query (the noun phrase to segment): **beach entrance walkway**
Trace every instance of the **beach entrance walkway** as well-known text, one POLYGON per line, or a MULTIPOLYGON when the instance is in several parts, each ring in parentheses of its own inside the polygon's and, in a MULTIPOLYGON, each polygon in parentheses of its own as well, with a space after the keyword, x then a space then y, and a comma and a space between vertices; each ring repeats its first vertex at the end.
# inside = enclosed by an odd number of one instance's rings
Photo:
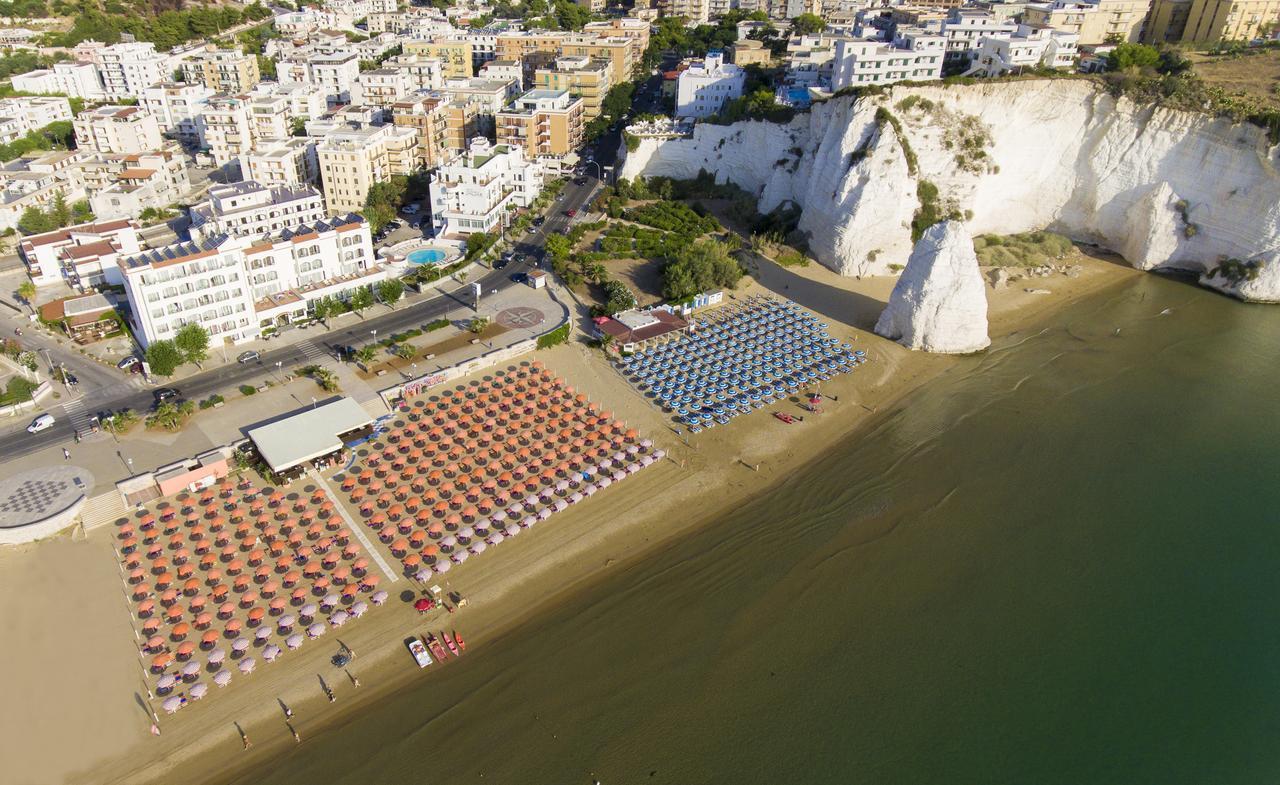
MULTIPOLYGON (((376 547, 372 544, 367 535, 357 523, 351 519, 343 506, 339 505, 335 510, 343 519, 354 535, 364 547, 391 582, 397 581, 399 576, 376 547)), ((334 499, 339 497, 317 471, 311 475, 334 499)))

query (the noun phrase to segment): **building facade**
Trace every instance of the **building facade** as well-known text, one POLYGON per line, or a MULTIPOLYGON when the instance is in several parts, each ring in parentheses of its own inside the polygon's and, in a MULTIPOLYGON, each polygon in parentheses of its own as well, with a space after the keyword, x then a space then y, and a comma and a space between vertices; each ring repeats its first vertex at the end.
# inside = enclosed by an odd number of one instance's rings
POLYGON ((183 63, 184 80, 188 83, 201 84, 217 93, 236 94, 247 92, 253 89, 260 81, 260 74, 257 59, 254 55, 243 53, 237 50, 220 49, 211 45, 183 63))
POLYGON ((240 182, 212 186, 205 201, 190 208, 191 225, 190 232, 193 239, 202 240, 220 235, 241 236, 256 238, 274 234, 293 226, 319 221, 327 215, 320 191, 311 186, 296 186, 270 185, 250 180, 240 182))
POLYGON ((204 123, 203 114, 205 106, 214 93, 209 87, 196 83, 160 82, 145 89, 140 98, 140 106, 155 117, 162 132, 187 145, 204 147, 204 123))
POLYGON ((703 118, 717 114, 727 101, 741 97, 745 81, 745 72, 739 67, 724 62, 723 54, 716 49, 708 52, 703 61, 692 65, 679 74, 677 84, 675 116, 683 118, 703 118))
POLYGON ((168 58, 156 52, 154 44, 147 42, 130 42, 100 47, 93 52, 93 63, 97 68, 107 99, 137 98, 147 86, 170 79, 172 75, 168 68, 168 58))
POLYGON ((563 90, 538 90, 528 92, 496 115, 496 143, 513 149, 520 148, 527 159, 562 158, 580 148, 584 142, 585 115, 583 99, 563 90))
POLYGON ((460 235, 495 231, 505 224, 508 214, 516 208, 529 206, 541 191, 543 178, 542 168, 537 162, 528 160, 521 148, 491 144, 484 136, 472 139, 466 151, 457 153, 432 173, 429 187, 433 226, 437 236, 460 235))
POLYGON ((583 56, 564 56, 556 59, 551 67, 536 69, 534 82, 537 89, 554 91, 563 90, 582 99, 585 120, 589 122, 601 114, 603 101, 613 83, 612 61, 604 59, 594 59, 583 56))
POLYGON ((326 201, 331 212, 344 212, 362 209, 369 189, 374 183, 387 180, 396 175, 410 175, 416 169, 419 159, 418 134, 415 129, 389 124, 336 129, 325 135, 315 147, 326 201))
POLYGON ((133 106, 106 105, 94 109, 84 110, 75 117, 73 124, 77 147, 102 153, 138 153, 161 148, 163 142, 159 126, 155 117, 141 108, 133 106))
POLYGON ((104 283, 120 284, 122 280, 114 263, 116 255, 133 255, 141 250, 137 223, 131 220, 117 220, 86 223, 24 238, 19 245, 19 252, 34 283, 39 287, 65 282, 77 288, 104 283))

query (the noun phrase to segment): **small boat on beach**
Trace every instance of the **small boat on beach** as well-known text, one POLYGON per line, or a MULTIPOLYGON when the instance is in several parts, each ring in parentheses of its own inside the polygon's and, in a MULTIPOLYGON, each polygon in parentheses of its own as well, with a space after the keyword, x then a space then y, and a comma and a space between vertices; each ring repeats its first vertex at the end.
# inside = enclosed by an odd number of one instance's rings
POLYGON ((453 639, 448 633, 442 631, 441 636, 450 651, 455 657, 460 656, 459 648, 453 639))
POLYGON ((783 412, 774 412, 774 416, 778 419, 787 424, 792 424, 795 422, 795 418, 791 415, 787 413, 783 412))
POLYGON ((452 634, 461 652, 466 652, 466 644, 464 640, 461 635, 454 630, 452 634))
POLYGON ((435 637, 432 633, 428 632, 425 636, 427 644, 430 648, 431 652, 434 653, 437 659, 442 662, 448 659, 448 654, 445 648, 435 637))
POLYGON ((432 663, 431 658, 426 647, 420 639, 414 637, 406 642, 408 649, 421 670, 432 663))

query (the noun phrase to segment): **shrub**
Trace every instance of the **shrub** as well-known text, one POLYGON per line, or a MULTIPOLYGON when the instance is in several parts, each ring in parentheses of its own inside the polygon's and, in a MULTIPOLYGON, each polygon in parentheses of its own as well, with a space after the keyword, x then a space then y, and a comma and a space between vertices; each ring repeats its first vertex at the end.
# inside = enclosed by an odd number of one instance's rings
POLYGON ((570 323, 567 323, 537 338, 537 349, 546 349, 567 342, 570 332, 570 323))
POLYGON ((246 396, 250 396, 256 394, 257 390, 254 386, 248 384, 244 384, 238 388, 241 393, 246 396))
POLYGON ((206 410, 212 408, 218 404, 223 403, 225 399, 221 395, 215 394, 210 396, 210 397, 200 401, 199 406, 200 410, 206 410))
POLYGON ((448 319, 440 318, 428 323, 424 327, 425 331, 430 332, 448 327, 451 323, 448 319))

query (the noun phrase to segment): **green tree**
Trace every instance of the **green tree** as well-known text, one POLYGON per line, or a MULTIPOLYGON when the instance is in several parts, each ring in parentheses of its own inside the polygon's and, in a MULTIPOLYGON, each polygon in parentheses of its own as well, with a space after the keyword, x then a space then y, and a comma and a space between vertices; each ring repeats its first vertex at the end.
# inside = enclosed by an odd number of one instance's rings
POLYGON ((291 122, 291 135, 295 137, 301 137, 306 136, 306 119, 299 117, 293 119, 291 122))
POLYGON ((67 226, 71 223, 71 210, 67 203, 63 193, 60 190, 55 196, 49 211, 50 218, 57 228, 61 228, 67 226))
POLYGON ((161 376, 171 376, 183 361, 182 353, 171 340, 160 340, 151 344, 146 351, 145 358, 150 367, 151 372, 161 376))
POLYGON ((378 347, 373 344, 367 344, 356 351, 355 356, 358 361, 365 364, 370 363, 377 355, 378 347))
POLYGON ((680 300, 701 292, 705 292, 720 288, 734 288, 743 274, 741 266, 733 257, 725 244, 712 239, 702 239, 684 247, 673 262, 664 269, 664 296, 673 300, 680 300))
POLYGON ((606 297, 606 302, 604 308, 605 312, 611 315, 634 308, 638 305, 635 296, 625 284, 616 280, 608 280, 603 286, 606 297))
POLYGON ((17 289, 18 296, 29 306, 34 306, 34 301, 37 291, 36 287, 32 281, 28 279, 23 281, 17 289))
POLYGON ((160 428, 171 431, 180 430, 195 410, 194 404, 189 401, 167 401, 158 405, 155 412, 146 418, 146 427, 151 428, 160 428))
POLYGON ((352 310, 359 315, 366 309, 373 305, 373 296, 371 290, 367 287, 361 287, 352 293, 349 300, 349 304, 352 310))
POLYGON ((23 212, 18 221, 18 229, 25 235, 39 234, 51 231, 55 228, 49 216, 43 211, 35 207, 28 207, 23 212))
POLYGON ((408 344, 402 343, 398 343, 389 348, 391 353, 398 358, 405 360, 411 359, 414 356, 415 352, 414 348, 408 344))
POLYGON ((794 32, 801 35, 810 35, 822 32, 826 27, 826 23, 821 17, 814 14, 806 13, 797 16, 792 19, 791 26, 794 32))
POLYGON ((566 236, 558 234, 553 234, 548 236, 545 242, 545 249, 547 254, 552 258, 553 262, 563 263, 567 260, 572 250, 571 244, 566 236))
POLYGON ((404 285, 400 280, 392 278, 378 283, 378 295, 381 300, 390 307, 394 308, 395 304, 400 300, 404 292, 404 285))
POLYGON ((1107 55, 1107 71, 1124 71, 1132 68, 1140 70, 1155 67, 1161 62, 1160 51, 1154 47, 1142 44, 1125 42, 1118 45, 1107 55))
POLYGON ((312 313, 314 318, 322 322, 327 324, 327 319, 334 315, 334 305, 332 300, 328 297, 323 297, 313 302, 312 307, 312 313))
POLYGON ((469 322, 467 328, 469 332, 476 334, 483 333, 485 329, 487 329, 490 323, 490 318, 483 316, 474 316, 469 322))
POLYGON ((77 224, 92 221, 94 217, 90 204, 87 200, 80 200, 72 204, 72 221, 77 224))
POLYGON ((207 358, 210 339, 208 331, 202 326, 191 322, 179 329, 174 338, 174 344, 186 362, 198 365, 207 358))

